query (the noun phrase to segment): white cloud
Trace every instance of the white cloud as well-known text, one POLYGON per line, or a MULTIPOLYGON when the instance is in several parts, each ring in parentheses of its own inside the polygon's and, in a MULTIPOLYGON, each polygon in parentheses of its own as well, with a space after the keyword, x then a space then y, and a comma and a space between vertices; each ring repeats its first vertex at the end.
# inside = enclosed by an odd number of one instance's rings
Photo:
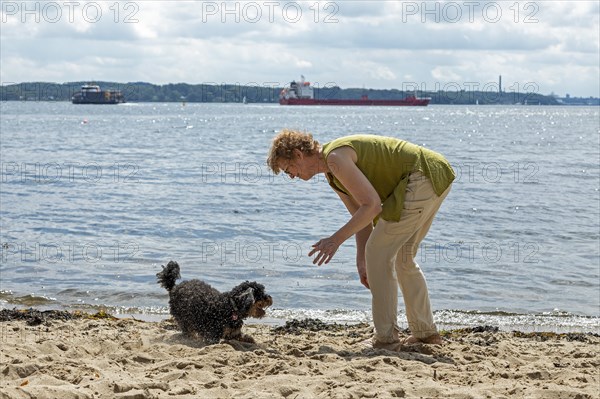
POLYGON ((433 69, 431 73, 432 77, 436 80, 442 83, 455 82, 465 80, 461 76, 453 71, 453 68, 443 67, 438 66, 433 69))
MULTIPOLYGON (((467 82, 495 82, 500 74, 511 84, 522 87, 526 82, 537 82, 542 93, 554 92, 575 95, 599 95, 600 4, 594 1, 510 2, 471 2, 473 9, 469 10, 462 2, 443 1, 435 2, 366 1, 230 2, 223 10, 221 1, 187 2, 153 1, 149 2, 96 2, 102 5, 102 17, 93 23, 82 17, 83 2, 75 9, 73 22, 64 17, 51 23, 42 18, 38 24, 30 14, 25 18, 2 4, 3 10, 0 37, 0 78, 3 82, 97 80, 200 83, 205 82, 287 82, 304 74, 312 81, 333 82, 343 87, 400 88, 409 81, 430 88, 452 81, 463 85, 467 82)), ((39 3, 42 9, 48 1, 39 3)), ((7 2, 19 6, 21 2, 7 2)))

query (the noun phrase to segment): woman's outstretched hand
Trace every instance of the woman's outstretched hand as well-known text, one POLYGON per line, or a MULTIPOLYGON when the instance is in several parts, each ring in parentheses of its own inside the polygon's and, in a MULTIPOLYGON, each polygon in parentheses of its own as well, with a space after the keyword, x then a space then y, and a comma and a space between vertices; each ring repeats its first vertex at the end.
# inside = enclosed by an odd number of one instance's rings
POLYGON ((317 255, 313 260, 313 264, 318 264, 320 267, 323 263, 327 264, 333 257, 337 251, 340 244, 330 237, 319 240, 319 241, 311 246, 314 247, 307 256, 311 256, 316 253, 317 255))

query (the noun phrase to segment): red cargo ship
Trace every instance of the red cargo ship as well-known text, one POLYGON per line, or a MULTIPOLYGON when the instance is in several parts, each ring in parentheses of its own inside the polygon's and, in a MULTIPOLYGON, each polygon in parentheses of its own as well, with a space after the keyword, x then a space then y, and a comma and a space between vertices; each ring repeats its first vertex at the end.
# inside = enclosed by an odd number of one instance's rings
POLYGON ((359 99, 314 99, 314 90, 309 81, 306 83, 303 76, 300 82, 291 81, 290 86, 281 90, 279 97, 279 104, 284 105, 321 105, 364 106, 427 106, 431 99, 429 98, 418 98, 412 95, 400 100, 373 100, 364 95, 359 99))

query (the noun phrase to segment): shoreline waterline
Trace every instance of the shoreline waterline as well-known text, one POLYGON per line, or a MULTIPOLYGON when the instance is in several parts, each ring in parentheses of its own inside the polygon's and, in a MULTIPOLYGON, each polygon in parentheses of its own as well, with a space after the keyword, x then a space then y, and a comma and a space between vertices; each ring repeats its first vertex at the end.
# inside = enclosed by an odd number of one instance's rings
MULTIPOLYGON (((525 333, 539 333, 543 332, 560 334, 569 333, 579 333, 600 334, 600 317, 575 315, 564 312, 559 312, 543 314, 525 314, 498 312, 464 311, 456 310, 439 310, 434 312, 434 317, 439 331, 479 327, 484 326, 496 328, 500 331, 507 332, 517 331, 525 333)), ((315 319, 328 323, 347 325, 367 324, 373 326, 369 311, 365 311, 341 309, 291 309, 273 308, 267 310, 267 316, 261 319, 248 318, 245 323, 251 325, 281 326, 291 320, 315 319)), ((3 302, 0 306, 0 310, 6 309, 50 311, 59 311, 93 313, 101 312, 119 319, 129 319, 146 322, 161 322, 167 320, 171 317, 167 308, 159 309, 147 309, 101 306, 96 305, 92 306, 69 305, 65 306, 32 305, 28 306, 3 302)), ((407 329, 405 316, 400 309, 398 317, 400 328, 407 329)))

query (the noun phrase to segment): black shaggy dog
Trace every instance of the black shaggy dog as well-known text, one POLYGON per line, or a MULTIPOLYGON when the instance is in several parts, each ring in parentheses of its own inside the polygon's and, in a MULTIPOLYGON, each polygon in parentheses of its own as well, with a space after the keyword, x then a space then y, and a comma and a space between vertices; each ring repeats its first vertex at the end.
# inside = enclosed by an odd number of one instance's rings
POLYGON ((255 282, 245 282, 225 293, 221 293, 203 281, 196 279, 185 281, 176 286, 175 281, 180 278, 180 269, 178 263, 171 260, 157 275, 158 283, 168 291, 170 296, 170 312, 185 335, 190 336, 199 336, 211 343, 215 343, 222 339, 234 339, 240 341, 254 343, 254 338, 241 334, 241 328, 244 320, 248 317, 262 318, 265 314, 264 308, 272 305, 272 297, 265 293, 264 286, 255 282))

